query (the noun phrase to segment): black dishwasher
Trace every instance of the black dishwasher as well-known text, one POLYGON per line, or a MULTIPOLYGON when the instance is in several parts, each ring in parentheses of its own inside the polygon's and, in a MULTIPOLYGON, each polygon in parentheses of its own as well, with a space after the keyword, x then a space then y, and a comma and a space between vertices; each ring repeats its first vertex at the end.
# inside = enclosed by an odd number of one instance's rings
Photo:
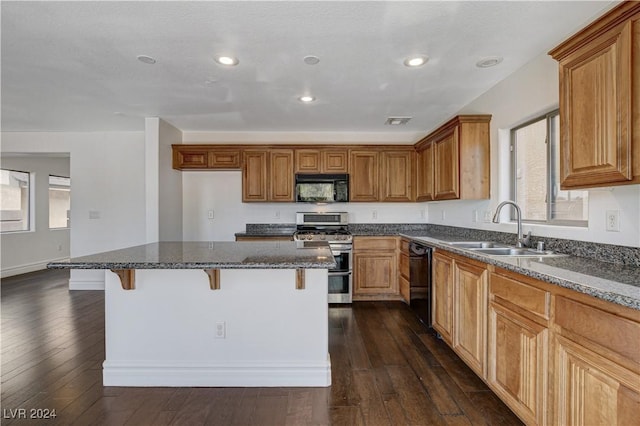
POLYGON ((410 265, 410 283, 411 295, 410 306, 418 316, 423 323, 429 327, 432 327, 431 312, 431 304, 432 275, 431 271, 432 255, 432 248, 414 241, 409 243, 410 265))

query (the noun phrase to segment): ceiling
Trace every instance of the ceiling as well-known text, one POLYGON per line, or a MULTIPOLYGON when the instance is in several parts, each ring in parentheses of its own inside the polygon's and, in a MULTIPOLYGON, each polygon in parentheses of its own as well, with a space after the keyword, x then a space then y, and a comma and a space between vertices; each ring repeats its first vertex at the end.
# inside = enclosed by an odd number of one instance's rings
POLYGON ((427 1, 346 1, 94 2, 1 2, 2 131, 143 131, 145 117, 158 116, 184 131, 265 132, 428 132, 459 111, 465 105, 535 57, 547 51, 611 7, 613 2, 427 1), (411 54, 427 54, 430 60, 422 67, 408 68, 402 62, 411 54), (476 68, 476 61, 489 56, 502 56, 504 61, 492 68, 476 68), (221 53, 238 57, 240 63, 236 67, 222 66, 213 59, 221 53), (384 124, 388 116, 412 116, 408 124, 393 127, 384 124), (308 105, 297 100, 300 95, 310 94, 317 99, 308 105), (135 59, 143 54, 157 59, 153 66, 135 59), (308 66, 302 58, 315 54, 321 62, 308 66))

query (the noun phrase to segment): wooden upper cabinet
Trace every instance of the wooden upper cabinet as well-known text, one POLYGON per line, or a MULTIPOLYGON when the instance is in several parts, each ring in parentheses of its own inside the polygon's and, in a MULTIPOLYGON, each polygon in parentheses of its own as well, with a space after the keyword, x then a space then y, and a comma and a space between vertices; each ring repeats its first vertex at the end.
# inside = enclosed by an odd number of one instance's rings
POLYGON ((241 166, 241 154, 239 149, 232 150, 228 149, 212 149, 209 153, 208 160, 208 164, 209 168, 214 169, 228 169, 226 170, 239 169, 241 166))
POLYGON ((295 149, 295 173, 320 173, 322 169, 321 168, 321 150, 317 149, 295 149))
POLYGON ((295 173, 348 173, 348 151, 346 148, 342 149, 337 148, 335 149, 295 149, 295 173))
POLYGON ((550 52, 554 59, 559 60, 560 104, 560 127, 561 187, 565 189, 640 183, 640 83, 640 30, 640 2, 623 2, 616 8, 550 52))
POLYGON ((416 201, 432 201, 434 198, 434 175, 433 144, 430 143, 417 153, 416 178, 416 201))
POLYGON ((460 198, 459 191, 459 165, 458 142, 458 128, 454 127, 439 139, 433 141, 434 159, 434 199, 438 200, 455 199, 460 198))
POLYGON ((489 133, 490 115, 461 115, 454 118, 424 138, 415 145, 421 156, 418 166, 418 201, 423 201, 431 199, 437 200, 458 199, 487 199, 490 195, 490 140, 489 133))
POLYGON ((415 197, 414 193, 415 189, 414 181, 415 173, 415 152, 412 148, 411 150, 401 150, 395 151, 387 150, 380 152, 380 178, 379 187, 380 193, 379 200, 383 202, 407 202, 414 201, 415 197))
POLYGON ((293 165, 294 155, 292 149, 272 149, 269 154, 270 158, 269 171, 269 201, 286 202, 294 202, 294 180, 293 165))
POLYGON ((321 156, 322 162, 322 172, 329 173, 348 173, 349 169, 348 156, 348 151, 346 148, 342 149, 336 148, 338 149, 325 149, 321 151, 322 157, 321 156))
POLYGON ((268 150, 250 150, 248 149, 243 151, 243 177, 242 182, 243 202, 268 201, 267 175, 268 165, 268 150))
POLYGON ((241 169, 241 149, 226 145, 222 146, 216 145, 186 145, 176 144, 172 145, 173 155, 173 168, 179 170, 205 170, 209 169, 228 170, 241 169))
POLYGON ((363 201, 374 202, 379 200, 379 188, 378 184, 379 174, 379 154, 377 151, 365 150, 352 150, 350 153, 350 201, 363 201))

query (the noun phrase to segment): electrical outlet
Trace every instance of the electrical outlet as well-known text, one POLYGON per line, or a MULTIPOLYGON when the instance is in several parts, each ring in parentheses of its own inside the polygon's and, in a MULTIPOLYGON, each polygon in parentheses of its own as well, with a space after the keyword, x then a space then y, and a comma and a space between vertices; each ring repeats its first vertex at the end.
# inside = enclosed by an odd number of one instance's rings
POLYGON ((58 247, 58 251, 62 251, 63 246, 61 245, 63 244, 59 244, 58 247))
POLYGON ((441 219, 444 221, 446 219, 446 215, 445 210, 442 210, 441 213, 441 219))
POLYGON ((280 218, 280 212, 281 211, 277 210, 275 212, 275 218, 278 219, 280 218))
POLYGON ((214 219, 214 212, 211 208, 211 210, 208 210, 208 219, 214 219))
POLYGON ((421 215, 421 219, 425 220, 426 218, 426 209, 421 209, 420 213, 421 215))
POLYGON ((372 212, 372 219, 374 219, 374 220, 378 218, 378 214, 377 210, 374 209, 372 212))
POLYGON ((478 222, 478 212, 477 210, 473 210, 472 215, 472 222, 478 222))
POLYGON ((611 232, 620 232, 619 215, 619 210, 606 210, 606 231, 611 232))
POLYGON ((492 216, 491 211, 485 210, 483 214, 483 221, 486 223, 488 223, 492 221, 492 216))
POLYGON ((226 338, 226 323, 223 321, 219 321, 221 322, 216 322, 215 327, 215 338, 218 339, 222 339, 226 338))

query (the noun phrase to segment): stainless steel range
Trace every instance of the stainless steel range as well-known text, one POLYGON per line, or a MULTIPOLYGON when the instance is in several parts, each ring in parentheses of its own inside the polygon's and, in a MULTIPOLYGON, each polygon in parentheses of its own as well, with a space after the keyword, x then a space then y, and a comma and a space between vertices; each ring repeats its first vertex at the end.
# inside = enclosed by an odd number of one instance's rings
POLYGON ((317 244, 327 242, 330 247, 337 266, 329 271, 328 285, 329 289, 328 299, 329 303, 352 303, 352 236, 348 229, 348 212, 297 212, 296 217, 296 231, 294 235, 294 241, 303 241, 307 244, 317 244))

